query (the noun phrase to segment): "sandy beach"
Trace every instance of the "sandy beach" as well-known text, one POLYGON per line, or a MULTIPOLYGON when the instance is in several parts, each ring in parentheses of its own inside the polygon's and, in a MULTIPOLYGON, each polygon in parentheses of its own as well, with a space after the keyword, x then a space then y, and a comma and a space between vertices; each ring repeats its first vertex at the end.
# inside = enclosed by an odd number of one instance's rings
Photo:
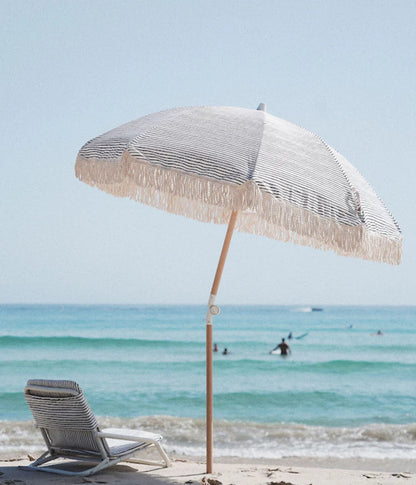
POLYGON ((416 463, 409 460, 369 460, 305 459, 281 459, 274 461, 224 459, 214 464, 214 474, 205 475, 205 465, 203 460, 186 457, 174 457, 170 468, 159 468, 125 462, 90 477, 65 477, 53 474, 22 470, 20 467, 29 464, 29 459, 21 457, 0 462, 0 485, 46 484, 44 485, 95 483, 128 485, 132 484, 151 485, 175 484, 228 485, 366 485, 416 484, 416 463))

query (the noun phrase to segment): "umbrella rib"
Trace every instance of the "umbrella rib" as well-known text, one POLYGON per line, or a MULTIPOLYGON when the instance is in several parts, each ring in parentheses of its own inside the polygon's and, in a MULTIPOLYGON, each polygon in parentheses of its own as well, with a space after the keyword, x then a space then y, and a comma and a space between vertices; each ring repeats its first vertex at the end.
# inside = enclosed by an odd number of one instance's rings
POLYGON ((358 216, 362 223, 364 222, 362 218, 361 209, 359 201, 356 194, 356 189, 351 182, 340 161, 334 152, 334 149, 323 140, 320 136, 310 132, 313 135, 319 140, 329 153, 335 162, 339 169, 343 177, 346 181, 349 188, 351 192, 351 195, 356 206, 355 210, 358 216))
POLYGON ((257 111, 259 111, 262 113, 263 117, 262 125, 261 130, 261 134, 259 138, 259 141, 256 155, 253 162, 252 166, 249 171, 248 176, 248 180, 253 180, 253 176, 256 169, 258 159, 263 141, 264 130, 266 117, 265 110, 265 105, 261 103, 257 109, 257 111))

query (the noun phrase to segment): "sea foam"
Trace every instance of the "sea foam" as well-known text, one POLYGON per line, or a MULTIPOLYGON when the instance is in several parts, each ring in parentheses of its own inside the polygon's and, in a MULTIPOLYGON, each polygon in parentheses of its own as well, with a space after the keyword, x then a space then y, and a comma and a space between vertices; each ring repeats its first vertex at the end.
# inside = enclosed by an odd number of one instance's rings
MULTIPOLYGON (((374 424, 355 428, 310 426, 290 423, 286 424, 263 424, 259 423, 221 420, 214 423, 215 456, 250 458, 265 458, 276 459, 284 457, 296 457, 371 458, 412 459, 416 458, 416 423, 404 425, 374 424)), ((124 419, 120 418, 98 417, 100 427, 120 427, 157 432, 163 435, 166 448, 169 452, 189 456, 203 456, 205 452, 205 420, 167 416, 148 416, 144 417, 124 419)), ((0 458, 7 458, 39 453, 44 449, 41 433, 35 430, 33 421, 0 421, 0 458)))

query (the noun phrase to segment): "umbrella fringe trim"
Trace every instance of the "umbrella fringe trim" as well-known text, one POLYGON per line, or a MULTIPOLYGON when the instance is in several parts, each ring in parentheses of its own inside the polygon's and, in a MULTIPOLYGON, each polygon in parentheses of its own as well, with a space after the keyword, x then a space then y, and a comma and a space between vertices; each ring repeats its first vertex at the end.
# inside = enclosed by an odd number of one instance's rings
POLYGON ((122 159, 109 159, 105 161, 78 156, 75 170, 78 178, 89 185, 119 197, 127 197, 137 201, 171 213, 181 215, 201 221, 227 225, 232 211, 239 211, 235 229, 239 231, 260 235, 271 238, 323 250, 331 250, 342 256, 352 256, 374 261, 395 264, 400 264, 402 249, 402 237, 394 239, 367 229, 364 225, 348 226, 281 200, 277 200, 270 194, 261 192, 253 181, 240 185, 222 182, 153 165, 132 156, 126 151, 122 159))

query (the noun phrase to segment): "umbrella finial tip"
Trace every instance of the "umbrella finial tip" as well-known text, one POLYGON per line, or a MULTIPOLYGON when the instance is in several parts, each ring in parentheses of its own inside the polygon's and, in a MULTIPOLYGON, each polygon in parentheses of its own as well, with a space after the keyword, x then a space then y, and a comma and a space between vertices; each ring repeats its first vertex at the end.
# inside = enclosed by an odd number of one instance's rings
POLYGON ((260 103, 257 108, 257 110, 264 111, 266 111, 266 105, 264 103, 260 103))

